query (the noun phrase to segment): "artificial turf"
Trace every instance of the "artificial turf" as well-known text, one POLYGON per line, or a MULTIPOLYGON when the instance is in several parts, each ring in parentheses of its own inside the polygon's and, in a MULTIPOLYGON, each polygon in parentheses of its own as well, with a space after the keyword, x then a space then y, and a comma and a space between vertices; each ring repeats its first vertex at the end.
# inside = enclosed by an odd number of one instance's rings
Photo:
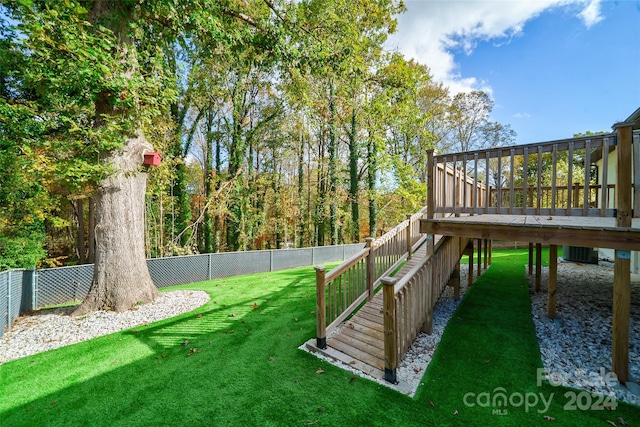
POLYGON ((620 403, 616 410, 565 410, 567 388, 536 384, 536 369, 542 366, 530 312, 530 302, 524 268, 526 251, 494 251, 493 264, 469 290, 446 329, 414 399, 378 384, 355 376, 297 348, 315 334, 315 272, 307 268, 229 278, 172 288, 201 289, 211 294, 211 301, 190 313, 0 365, 0 426, 166 426, 325 425, 329 426, 506 425, 559 425, 574 426, 623 424, 640 425, 640 408, 620 403), (544 414, 542 403, 527 408, 523 405, 485 406, 483 398, 501 393, 501 387, 508 396, 541 394, 552 403, 544 414))

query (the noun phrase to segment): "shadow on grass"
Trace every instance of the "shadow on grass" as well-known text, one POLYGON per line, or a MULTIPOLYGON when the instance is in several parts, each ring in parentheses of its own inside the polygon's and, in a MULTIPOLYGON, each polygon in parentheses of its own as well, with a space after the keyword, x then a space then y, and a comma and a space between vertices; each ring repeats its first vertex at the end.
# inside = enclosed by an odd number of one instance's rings
MULTIPOLYGON (((491 408, 464 405, 465 392, 492 392, 497 386, 520 392, 537 391, 534 367, 540 366, 539 355, 523 358, 522 353, 534 352, 526 322, 497 321, 472 314, 481 311, 523 309, 515 305, 500 305, 504 290, 498 286, 500 275, 490 284, 479 282, 465 298, 443 338, 444 345, 438 349, 415 399, 411 399, 376 383, 364 380, 296 348, 315 334, 315 275, 312 268, 224 279, 175 288, 206 290, 212 299, 201 308, 173 318, 0 365, 0 416, 2 427, 21 426, 89 425, 94 426, 256 425, 291 426, 317 425, 344 426, 364 425, 385 426, 454 425, 549 425, 540 413, 516 408, 501 416, 493 414, 491 408), (497 339, 493 341, 470 340, 489 330, 497 339)), ((640 410, 623 405, 615 412, 597 414, 589 412, 562 412, 561 401, 557 399, 553 414, 558 420, 552 425, 602 425, 607 420, 621 416, 631 423, 640 410)), ((565 389, 552 389, 558 395, 565 389)), ((502 261, 496 260, 497 271, 502 261)))

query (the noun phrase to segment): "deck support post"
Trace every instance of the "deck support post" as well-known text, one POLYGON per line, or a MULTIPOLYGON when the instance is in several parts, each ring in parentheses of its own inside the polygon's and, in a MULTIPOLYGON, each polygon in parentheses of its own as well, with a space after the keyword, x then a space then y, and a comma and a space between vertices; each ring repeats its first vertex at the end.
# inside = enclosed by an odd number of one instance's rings
POLYGON ((472 286, 473 282, 474 264, 474 243, 473 239, 470 239, 467 247, 469 259, 468 280, 468 287, 472 286))
POLYGON ((548 318, 555 319, 556 315, 556 300, 557 278, 557 245, 550 245, 549 252, 549 264, 548 287, 547 314, 548 318))
POLYGON ((460 262, 458 261, 455 266, 447 285, 453 288, 454 294, 454 299, 459 301, 460 297, 460 262))
POLYGON ((534 243, 530 242, 528 248, 528 275, 532 275, 533 273, 533 244, 534 243))
POLYGON ((535 290, 536 292, 540 291, 541 286, 541 282, 542 252, 542 244, 537 242, 536 247, 536 259, 535 286, 535 290))
POLYGON ((485 271, 488 267, 488 263, 489 245, 490 240, 486 239, 484 239, 484 269, 485 271))
POLYGON ((488 264, 491 265, 492 263, 492 240, 488 240, 489 245, 489 249, 488 264))
POLYGON ((316 346, 321 349, 326 349, 326 306, 325 283, 325 278, 326 266, 315 266, 316 276, 316 346))
MULTIPOLYGON (((630 251, 615 250, 612 314, 613 331, 612 344, 612 371, 616 374, 619 381, 624 384, 629 380, 629 335, 631 290, 630 285, 630 251)), ((631 125, 627 123, 613 125, 617 135, 617 172, 615 192, 616 208, 616 227, 630 227, 632 223, 632 207, 631 198, 632 190, 631 186, 632 182, 631 163, 633 138, 631 125)))
POLYGON ((477 278, 478 276, 479 278, 482 273, 482 247, 483 239, 478 239, 477 263, 477 264, 477 278))
POLYGON ((398 279, 391 277, 383 277, 381 281, 383 285, 383 314, 384 336, 384 353, 385 357, 384 376, 385 380, 393 384, 397 384, 397 366, 398 362, 397 357, 397 341, 396 337, 397 333, 397 322, 395 306, 395 285, 398 279))
POLYGON ((369 249, 369 253, 366 260, 366 285, 368 293, 367 300, 371 301, 374 295, 375 269, 375 257, 373 243, 376 240, 372 237, 366 237, 365 240, 365 246, 369 249))

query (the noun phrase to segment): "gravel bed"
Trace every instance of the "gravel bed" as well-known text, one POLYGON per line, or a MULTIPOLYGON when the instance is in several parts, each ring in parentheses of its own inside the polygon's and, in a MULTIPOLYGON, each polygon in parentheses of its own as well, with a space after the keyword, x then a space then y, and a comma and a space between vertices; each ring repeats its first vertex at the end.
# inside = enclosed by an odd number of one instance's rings
POLYGON ((0 364, 9 361, 115 332, 175 316, 192 310, 205 304, 210 298, 206 292, 198 291, 181 290, 161 293, 152 303, 142 305, 123 312, 103 311, 94 312, 84 316, 76 317, 69 316, 76 307, 69 307, 41 310, 17 319, 10 330, 5 332, 0 339, 0 364))
POLYGON ((618 400, 640 405, 640 275, 631 274, 632 293, 629 344, 629 367, 630 379, 625 386, 619 385, 611 372, 612 350, 612 313, 613 263, 601 260, 598 265, 563 262, 558 263, 556 318, 552 320, 547 317, 547 295, 548 267, 542 267, 541 288, 539 292, 534 291, 535 274, 528 277, 531 293, 532 313, 544 366, 547 370, 548 379, 553 383, 576 388, 606 396, 614 397, 618 400))

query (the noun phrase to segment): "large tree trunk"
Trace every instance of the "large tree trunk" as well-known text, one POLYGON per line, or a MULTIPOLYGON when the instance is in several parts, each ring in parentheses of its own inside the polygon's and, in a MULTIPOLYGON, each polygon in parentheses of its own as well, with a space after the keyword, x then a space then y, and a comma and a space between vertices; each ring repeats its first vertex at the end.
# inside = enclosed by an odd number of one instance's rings
MULTIPOLYGON (((146 139, 142 130, 137 128, 134 135, 126 136, 123 147, 108 154, 105 160, 111 164, 116 172, 99 183, 96 193, 96 224, 95 228, 96 246, 93 280, 88 295, 73 315, 81 315, 101 309, 120 311, 128 310, 137 304, 150 302, 159 294, 151 279, 146 262, 144 241, 145 233, 145 199, 147 174, 141 170, 145 151, 152 151, 153 147, 146 139)), ((128 24, 133 16, 133 7, 128 3, 105 0, 94 0, 90 14, 91 23, 108 25, 117 37, 119 59, 124 66, 122 77, 130 80, 139 72, 134 41, 128 36, 128 24)), ((101 127, 108 119, 116 119, 137 114, 135 108, 116 110, 112 98, 114 94, 103 90, 96 98, 95 127, 101 127)))
POLYGON ((151 302, 159 293, 151 279, 146 262, 144 243, 145 217, 145 195, 147 174, 139 170, 143 160, 144 151, 153 149, 140 132, 138 137, 128 139, 125 147, 112 155, 110 159, 114 166, 118 168, 118 172, 100 183, 96 195, 96 249, 93 280, 89 293, 74 315, 82 315, 95 310, 106 309, 117 311, 123 311, 131 308, 137 304, 151 302))

